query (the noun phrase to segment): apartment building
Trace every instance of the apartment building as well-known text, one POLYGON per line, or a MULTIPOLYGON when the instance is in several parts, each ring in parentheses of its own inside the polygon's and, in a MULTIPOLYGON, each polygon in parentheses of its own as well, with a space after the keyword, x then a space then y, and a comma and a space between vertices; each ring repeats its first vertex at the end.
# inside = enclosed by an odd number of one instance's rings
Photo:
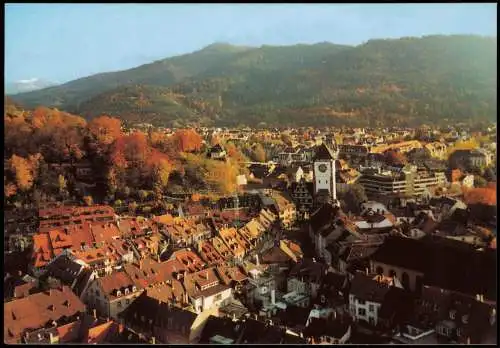
POLYGON ((375 170, 365 170, 362 174, 358 182, 363 186, 367 195, 394 195, 419 196, 424 195, 428 188, 438 187, 446 184, 446 177, 444 172, 434 172, 424 171, 418 172, 414 166, 410 168, 405 168, 401 171, 383 170, 379 169, 375 170))

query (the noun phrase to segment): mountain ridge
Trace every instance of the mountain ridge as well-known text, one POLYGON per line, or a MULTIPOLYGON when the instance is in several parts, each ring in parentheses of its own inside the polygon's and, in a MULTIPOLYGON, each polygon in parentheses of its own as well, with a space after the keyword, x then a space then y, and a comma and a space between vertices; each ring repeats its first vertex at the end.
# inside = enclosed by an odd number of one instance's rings
POLYGON ((128 116, 135 110, 142 122, 154 115, 155 122, 168 124, 203 116, 203 123, 236 124, 262 123, 267 124, 296 123, 329 124, 337 122, 405 123, 436 118, 442 120, 491 119, 496 116, 496 38, 471 35, 432 35, 419 38, 373 39, 356 46, 340 45, 324 42, 283 46, 263 45, 259 47, 237 46, 218 42, 194 52, 159 60, 130 69, 93 75, 42 90, 10 96, 15 100, 29 107, 40 105, 56 107, 91 117, 111 110, 113 116, 136 121, 137 117, 128 116), (147 109, 131 108, 130 100, 140 97, 147 109), (175 103, 183 106, 169 115, 172 95, 176 95, 175 103))

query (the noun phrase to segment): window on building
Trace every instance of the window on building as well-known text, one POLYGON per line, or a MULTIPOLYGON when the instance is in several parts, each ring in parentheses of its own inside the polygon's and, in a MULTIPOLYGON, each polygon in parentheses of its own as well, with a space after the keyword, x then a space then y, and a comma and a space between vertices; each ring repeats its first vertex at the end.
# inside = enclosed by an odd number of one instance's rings
POLYGON ((100 297, 100 293, 99 290, 96 290, 96 297, 100 297))
POLYGON ((371 304, 369 306, 369 312, 374 312, 375 306, 371 304))
POLYGON ((367 315, 366 314, 366 310, 363 308, 359 308, 358 311, 358 315, 363 316, 367 315))
POLYGON ((126 304, 129 305, 130 303, 130 299, 126 299, 126 304))
POLYGON ((220 301, 222 298, 222 294, 217 294, 214 299, 216 301, 220 301))
POLYGON ((122 307, 122 302, 120 301, 117 302, 117 307, 120 308, 122 307))
POLYGON ((360 299, 358 299, 358 304, 360 305, 364 305, 365 303, 365 301, 360 299))

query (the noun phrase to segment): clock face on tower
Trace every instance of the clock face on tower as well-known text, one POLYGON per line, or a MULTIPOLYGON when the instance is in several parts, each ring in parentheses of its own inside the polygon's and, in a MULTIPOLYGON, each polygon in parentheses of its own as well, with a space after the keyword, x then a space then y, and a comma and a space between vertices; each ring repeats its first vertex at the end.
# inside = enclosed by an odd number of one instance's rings
POLYGON ((326 172, 327 168, 328 167, 324 164, 320 164, 318 167, 319 171, 323 173, 326 172))

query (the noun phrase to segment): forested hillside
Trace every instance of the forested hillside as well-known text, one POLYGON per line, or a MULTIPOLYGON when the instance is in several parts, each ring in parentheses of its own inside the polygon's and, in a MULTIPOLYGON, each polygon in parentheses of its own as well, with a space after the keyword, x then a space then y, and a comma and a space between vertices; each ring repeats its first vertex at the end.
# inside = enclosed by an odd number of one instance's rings
POLYGON ((142 121, 167 125, 184 125, 196 122, 203 124, 238 124, 261 125, 292 124, 300 125, 371 124, 393 124, 408 125, 431 122, 442 123, 496 119, 496 38, 472 36, 429 36, 421 38, 406 38, 386 40, 371 40, 364 44, 354 47, 322 43, 313 45, 241 47, 224 44, 214 44, 194 53, 166 59, 125 71, 95 75, 43 90, 11 96, 29 108, 39 105, 53 106, 90 118, 104 113, 132 121, 142 121))

